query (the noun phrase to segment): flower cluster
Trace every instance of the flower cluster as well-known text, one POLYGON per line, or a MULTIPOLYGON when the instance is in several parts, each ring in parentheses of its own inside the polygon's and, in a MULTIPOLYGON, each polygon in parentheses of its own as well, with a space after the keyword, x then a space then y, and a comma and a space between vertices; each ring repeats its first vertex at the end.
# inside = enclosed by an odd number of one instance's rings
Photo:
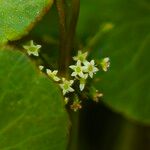
MULTIPOLYGON (((75 111, 82 108, 81 103, 81 102, 78 97, 76 91, 79 89, 82 92, 85 88, 86 83, 88 79, 89 78, 93 78, 93 77, 99 70, 99 69, 95 63, 94 59, 89 61, 87 60, 88 52, 81 53, 83 52, 79 51, 78 52, 77 56, 73 57, 74 62, 75 60, 75 65, 71 65, 68 67, 72 70, 71 75, 71 80, 66 79, 63 77, 59 77, 58 74, 58 70, 51 70, 46 68, 45 70, 48 77, 52 79, 53 81, 57 82, 62 90, 64 97, 65 104, 67 104, 69 102, 69 98, 70 99, 68 94, 72 92, 76 93, 75 94, 75 100, 74 98, 72 105, 69 107, 75 111), (73 85, 77 83, 78 87, 79 88, 77 89, 73 87, 77 87, 73 85)), ((34 41, 30 41, 30 45, 24 46, 22 47, 26 50, 27 50, 28 55, 40 56, 39 55, 39 51, 41 47, 41 45, 36 45, 32 42, 34 41)), ((108 57, 102 59, 100 63, 102 70, 107 71, 110 65, 110 61, 108 57)), ((98 101, 98 97, 99 99, 102 95, 102 93, 97 92, 97 89, 96 92, 93 97, 94 102, 95 101, 98 101)), ((41 66, 40 64, 39 68, 42 72, 44 70, 44 66, 41 66)))
POLYGON ((96 67, 95 62, 94 60, 89 61, 91 62, 87 61, 87 57, 88 53, 87 52, 83 53, 80 51, 79 50, 77 56, 73 57, 73 58, 76 62, 76 64, 74 65, 69 66, 69 69, 70 67, 73 71, 71 75, 73 78, 74 76, 74 80, 76 80, 76 79, 80 81, 80 86, 79 84, 80 91, 84 91, 83 90, 85 87, 86 81, 88 77, 93 78, 93 75, 96 74, 96 73, 99 69, 96 67))

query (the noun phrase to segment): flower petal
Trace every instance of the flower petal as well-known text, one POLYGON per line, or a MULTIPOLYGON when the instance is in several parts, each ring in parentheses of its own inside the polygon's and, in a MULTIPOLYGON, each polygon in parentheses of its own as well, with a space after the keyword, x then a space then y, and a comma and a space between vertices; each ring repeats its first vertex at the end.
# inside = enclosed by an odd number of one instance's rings
POLYGON ((80 91, 84 91, 83 90, 85 86, 85 84, 80 84, 79 87, 80 87, 80 91))
POLYGON ((78 73, 74 72, 70 75, 73 76, 77 76, 77 74, 78 73))
POLYGON ((53 80, 57 82, 60 81, 60 80, 61 79, 56 76, 55 75, 53 79, 55 79, 53 80))
POLYGON ((74 90, 74 89, 70 87, 68 91, 73 92, 74 90))
POLYGON ((89 75, 92 79, 93 77, 93 72, 89 72, 89 75))
POLYGON ((68 67, 72 69, 74 70, 76 67, 75 65, 71 65, 71 66, 68 67))
POLYGON ((58 70, 54 70, 53 73, 55 76, 58 72, 58 70))

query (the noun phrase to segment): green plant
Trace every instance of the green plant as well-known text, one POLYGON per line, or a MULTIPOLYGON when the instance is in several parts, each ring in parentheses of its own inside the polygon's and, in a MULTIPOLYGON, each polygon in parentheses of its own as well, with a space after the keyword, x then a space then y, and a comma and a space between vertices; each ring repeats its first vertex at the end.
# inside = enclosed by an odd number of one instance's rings
MULTIPOLYGON (((100 147, 88 148, 88 142, 84 143, 82 136, 80 136, 80 122, 85 119, 81 116, 85 110, 89 111, 88 105, 95 105, 99 106, 103 103, 107 107, 120 114, 125 118, 143 126, 149 126, 150 122, 150 89, 148 84, 150 80, 148 59, 149 53, 149 42, 150 36, 149 23, 149 2, 145 0, 132 1, 106 0, 99 1, 81 0, 14 0, 1 0, 0 3, 0 89, 0 115, 1 119, 0 126, 0 149, 21 150, 27 149, 36 150, 40 149, 45 150, 65 150, 92 149, 90 150, 100 149, 100 147), (105 73, 110 65, 109 58, 110 56, 111 67, 107 73, 105 73)), ((125 123, 128 132, 123 132, 124 128, 121 130, 123 139, 129 136, 134 138, 135 134, 131 131, 135 131, 136 125, 131 126, 127 123, 125 123)), ((134 144, 129 144, 129 140, 125 140, 126 142, 121 145, 129 145, 123 149, 136 150, 141 148, 134 144)), ((124 146, 120 146, 118 145, 111 148, 122 150, 124 146)), ((110 148, 102 148, 106 150, 110 148)))

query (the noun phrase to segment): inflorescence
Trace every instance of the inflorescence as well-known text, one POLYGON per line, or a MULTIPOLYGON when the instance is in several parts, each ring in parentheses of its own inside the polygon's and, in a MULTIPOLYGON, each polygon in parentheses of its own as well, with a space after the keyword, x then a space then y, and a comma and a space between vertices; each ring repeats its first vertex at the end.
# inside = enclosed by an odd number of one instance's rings
MULTIPOLYGON (((46 67, 46 73, 48 76, 50 78, 57 83, 58 83, 61 89, 64 96, 64 100, 65 104, 68 104, 70 97, 69 93, 75 93, 74 99, 70 107, 72 110, 76 111, 82 108, 81 102, 78 97, 77 94, 76 89, 74 85, 76 83, 78 83, 78 89, 81 93, 85 89, 86 83, 88 79, 89 78, 93 78, 95 74, 99 71, 99 66, 98 68, 94 60, 90 60, 90 61, 87 60, 88 52, 81 53, 83 52, 79 50, 77 56, 73 57, 73 59, 75 62, 75 64, 74 65, 70 65, 69 67, 72 72, 71 73, 71 79, 69 80, 63 77, 59 77, 58 74, 58 70, 54 70, 48 69, 46 67)), ((30 42, 30 45, 24 45, 23 48, 27 51, 28 55, 40 56, 39 55, 41 45, 35 45, 32 39, 30 42)), ((109 57, 105 57, 107 58, 102 59, 100 63, 102 70, 106 72, 110 66, 110 62, 109 57)), ((97 91, 99 90, 94 89, 94 93, 93 98, 94 101, 98 102, 99 98, 103 96, 103 94, 99 92, 97 91)), ((44 68, 44 66, 40 65, 39 68, 42 71, 44 68)))

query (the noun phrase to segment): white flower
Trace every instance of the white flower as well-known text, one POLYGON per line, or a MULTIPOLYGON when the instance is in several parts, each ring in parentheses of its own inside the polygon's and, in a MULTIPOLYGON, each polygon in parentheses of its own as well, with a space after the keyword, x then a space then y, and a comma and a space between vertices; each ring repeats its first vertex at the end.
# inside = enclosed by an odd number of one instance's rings
POLYGON ((84 88, 86 83, 86 80, 88 76, 87 73, 86 75, 85 73, 83 78, 80 78, 80 83, 79 88, 80 86, 80 91, 83 91, 84 88))
POLYGON ((70 98, 66 97, 64 99, 65 104, 68 104, 69 99, 70 98))
POLYGON ((79 50, 77 56, 76 56, 72 58, 76 61, 80 60, 81 62, 85 62, 86 60, 86 58, 88 54, 88 52, 83 53, 80 51, 79 50))
POLYGON ((39 51, 41 47, 41 45, 34 45, 33 40, 31 40, 30 43, 30 45, 24 45, 23 48, 26 49, 28 54, 30 55, 39 56, 39 51))
POLYGON ((44 66, 40 65, 39 68, 41 71, 44 69, 44 66))
POLYGON ((65 93, 73 92, 75 90, 71 87, 74 81, 72 80, 69 81, 64 78, 62 78, 63 83, 59 85, 61 86, 59 87, 61 87, 63 91, 63 95, 67 94, 65 93))
POLYGON ((94 74, 99 70, 96 66, 95 68, 95 64, 94 60, 91 60, 89 63, 88 61, 84 62, 85 67, 84 65, 84 71, 88 73, 91 78, 93 78, 93 74, 94 74))
POLYGON ((110 67, 110 61, 109 57, 105 57, 107 58, 104 58, 101 62, 102 69, 106 72, 107 70, 108 72, 108 68, 110 67))
POLYGON ((49 77, 51 77, 53 80, 57 82, 58 81, 60 81, 60 78, 58 77, 57 76, 58 71, 57 70, 51 71, 50 69, 46 69, 46 71, 49 77))
POLYGON ((70 68, 75 71, 71 74, 71 76, 75 76, 76 78, 77 75, 81 77, 84 77, 83 70, 83 65, 82 67, 81 62, 82 61, 78 60, 76 65, 72 65, 68 67, 70 68))

